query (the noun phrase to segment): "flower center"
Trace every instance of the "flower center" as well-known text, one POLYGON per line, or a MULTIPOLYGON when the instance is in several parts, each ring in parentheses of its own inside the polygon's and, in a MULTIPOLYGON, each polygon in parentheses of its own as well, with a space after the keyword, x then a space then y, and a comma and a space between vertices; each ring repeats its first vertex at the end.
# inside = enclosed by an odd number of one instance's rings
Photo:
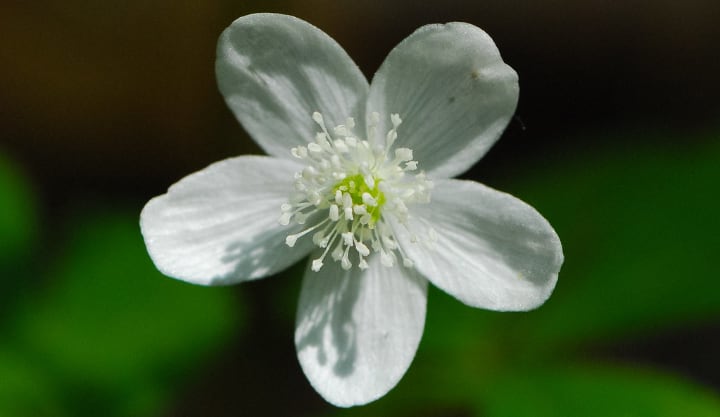
POLYGON ((374 187, 370 188, 364 180, 363 175, 357 174, 345 178, 337 183, 333 190, 333 194, 339 192, 349 194, 354 207, 366 205, 366 210, 370 217, 368 223, 368 227, 372 227, 380 218, 381 210, 386 201, 385 195, 379 188, 380 179, 374 177, 374 187))
POLYGON ((299 238, 311 233, 313 242, 324 250, 321 256, 313 260, 311 268, 315 271, 320 270, 328 253, 335 260, 340 262, 343 269, 350 269, 354 261, 362 270, 368 266, 365 258, 373 252, 380 252, 382 265, 393 266, 399 254, 405 266, 411 267, 412 263, 397 242, 391 221, 395 224, 405 225, 408 218, 408 205, 429 202, 432 182, 426 179, 424 173, 412 174, 417 168, 417 161, 412 160, 412 151, 407 148, 392 148, 401 120, 397 114, 390 115, 393 127, 386 134, 384 146, 375 138, 379 116, 376 112, 371 114, 367 140, 358 139, 353 133, 354 119, 348 118, 346 124, 334 127, 332 136, 325 125, 322 114, 315 112, 313 118, 320 128, 313 143, 291 149, 292 155, 306 163, 306 167, 295 175, 295 192, 281 208, 282 213, 279 222, 285 226, 292 222, 303 225, 309 221, 313 225, 286 237, 286 244, 292 248, 299 238))

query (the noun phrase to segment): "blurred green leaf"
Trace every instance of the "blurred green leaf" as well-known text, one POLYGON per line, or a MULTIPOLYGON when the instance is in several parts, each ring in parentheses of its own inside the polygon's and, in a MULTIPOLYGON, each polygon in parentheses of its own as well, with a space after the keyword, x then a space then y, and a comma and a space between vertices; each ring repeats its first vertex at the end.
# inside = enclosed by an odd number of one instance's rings
POLYGON ((502 368, 502 362, 525 360, 530 362, 573 349, 578 345, 667 332, 684 325, 712 322, 720 316, 720 280, 713 261, 720 244, 720 223, 716 219, 720 204, 720 194, 713 192, 720 182, 720 141, 694 141, 709 144, 695 149, 674 150, 667 146, 654 149, 628 147, 620 152, 603 151, 581 156, 569 163, 554 162, 530 175, 522 176, 531 179, 503 187, 536 207, 553 224, 563 243, 565 259, 556 290, 546 304, 534 311, 522 313, 501 313, 468 308, 435 288, 430 292, 426 329, 420 350, 459 359, 458 368, 467 367, 467 360, 474 355, 477 359, 471 362, 480 369, 502 368))
MULTIPOLYGON (((0 268, 4 268, 24 252, 28 250, 37 233, 37 212, 36 203, 30 185, 20 169, 0 152, 0 268)), ((8 281, 5 275, 2 280, 2 282, 8 281)))
POLYGON ((23 170, 0 152, 0 332, 21 294, 36 283, 33 266, 30 262, 32 249, 36 243, 38 228, 38 213, 34 194, 31 185, 24 175, 23 170))
POLYGON ((58 393, 55 386, 49 383, 42 370, 22 357, 8 351, 0 350, 0 409, 0 415, 11 417, 28 417, 47 416, 60 417, 66 415, 62 410, 58 393))
POLYGON ((697 149, 660 147, 654 149, 629 147, 611 153, 607 152, 577 158, 572 164, 559 165, 515 189, 525 199, 547 216, 562 239, 566 258, 555 292, 547 303, 520 321, 505 315, 502 320, 513 320, 518 327, 510 330, 517 337, 546 348, 556 344, 590 341, 672 329, 690 322, 708 321, 720 314, 720 280, 714 260, 720 247, 720 224, 717 220, 720 198, 717 189, 720 179, 720 148, 717 140, 694 141, 711 144, 697 149))
POLYGON ((490 417, 541 417, 572 416, 595 417, 620 416, 625 417, 715 417, 720 415, 720 399, 708 390, 674 377, 656 372, 638 369, 609 367, 604 368, 575 366, 570 368, 535 370, 507 374, 495 381, 484 396, 487 400, 477 408, 478 414, 490 417))
POLYGON ((57 259, 49 268, 48 286, 42 294, 26 303, 14 323, 15 348, 24 354, 27 361, 44 370, 47 378, 62 389, 64 403, 72 415, 134 416, 147 415, 161 408, 173 388, 182 380, 189 380, 198 363, 229 337, 239 324, 240 317, 229 289, 197 287, 162 276, 153 266, 145 250, 135 214, 106 213, 92 215, 70 223, 70 239, 57 247, 57 259))

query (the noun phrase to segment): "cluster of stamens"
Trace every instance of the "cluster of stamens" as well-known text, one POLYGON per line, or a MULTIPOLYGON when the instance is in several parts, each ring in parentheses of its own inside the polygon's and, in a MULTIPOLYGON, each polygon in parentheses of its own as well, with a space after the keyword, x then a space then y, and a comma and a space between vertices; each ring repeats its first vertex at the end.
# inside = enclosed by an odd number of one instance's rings
POLYGON ((429 203, 432 184, 422 172, 415 174, 417 164, 409 148, 396 148, 391 155, 401 120, 398 114, 391 114, 392 128, 388 131, 383 145, 376 138, 379 116, 376 112, 370 115, 367 140, 358 139, 353 132, 355 124, 353 118, 348 118, 345 124, 334 127, 330 133, 321 114, 316 111, 312 117, 321 129, 313 142, 291 149, 292 155, 306 163, 305 169, 295 174, 295 192, 281 208, 280 224, 287 225, 293 222, 302 225, 313 224, 300 232, 286 237, 286 244, 291 247, 302 237, 311 233, 314 244, 323 249, 322 255, 312 261, 311 270, 319 271, 328 254, 346 270, 352 267, 354 257, 359 268, 364 269, 368 267, 366 258, 372 251, 379 252, 383 266, 394 266, 399 255, 405 267, 412 267, 413 263, 398 244, 388 220, 392 215, 399 225, 406 225, 408 217, 408 204, 429 203))

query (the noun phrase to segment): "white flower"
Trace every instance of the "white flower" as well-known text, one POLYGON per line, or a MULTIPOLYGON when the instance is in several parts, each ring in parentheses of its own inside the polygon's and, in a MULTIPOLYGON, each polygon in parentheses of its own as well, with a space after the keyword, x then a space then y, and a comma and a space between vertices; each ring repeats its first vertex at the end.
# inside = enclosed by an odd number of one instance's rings
POLYGON ((511 196, 474 182, 448 179, 463 172, 484 155, 504 130, 516 107, 518 92, 517 74, 503 62, 490 36, 473 25, 462 23, 423 26, 394 48, 369 84, 355 64, 334 40, 312 25, 293 17, 273 14, 254 14, 237 19, 219 39, 216 69, 220 91, 246 130, 270 156, 243 156, 223 160, 185 178, 148 203, 141 214, 141 227, 150 256, 163 274, 201 285, 225 285, 269 276, 310 255, 299 302, 295 340, 299 361, 312 386, 328 401, 341 407, 362 404, 378 399, 396 385, 411 363, 424 329, 427 280, 469 306, 504 311, 530 310, 542 304, 553 290, 563 258, 560 240, 548 222, 530 206, 511 196))

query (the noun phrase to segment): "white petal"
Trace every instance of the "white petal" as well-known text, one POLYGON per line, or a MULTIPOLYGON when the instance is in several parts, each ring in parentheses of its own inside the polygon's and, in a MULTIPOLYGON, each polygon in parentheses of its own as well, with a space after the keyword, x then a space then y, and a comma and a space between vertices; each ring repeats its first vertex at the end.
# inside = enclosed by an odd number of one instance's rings
POLYGON ((141 228, 149 254, 160 271, 169 276, 201 285, 223 285, 267 276, 286 268, 308 254, 313 244, 302 238, 293 249, 284 244, 285 236, 297 230, 278 223, 282 205, 291 193, 293 173, 299 169, 295 162, 262 156, 243 156, 218 162, 184 178, 170 188, 167 193, 151 199, 141 213, 141 228))
POLYGON ((300 363, 311 384, 326 400, 338 406, 348 406, 364 404, 381 397, 396 385, 411 363, 422 335, 425 320, 427 282, 413 270, 398 266, 390 268, 380 265, 380 257, 373 254, 368 258, 369 268, 363 271, 356 267, 349 271, 342 270, 338 262, 328 261, 318 273, 307 269, 299 302, 295 341, 300 363))
POLYGON ((381 113, 381 129, 388 129, 390 113, 398 113, 403 119, 395 146, 411 148, 420 167, 434 178, 449 178, 464 172, 485 154, 502 133, 515 111, 519 91, 517 73, 504 63, 492 39, 481 29, 467 23, 450 23, 443 25, 429 25, 420 28, 393 49, 372 80, 366 114, 373 111, 381 113))
POLYGON ((290 157, 290 148, 312 141, 319 129, 312 119, 313 112, 318 111, 324 115, 329 129, 344 122, 348 116, 362 120, 368 87, 367 80, 345 51, 328 35, 306 22, 291 16, 276 14, 251 14, 235 20, 222 34, 218 42, 216 72, 219 87, 229 107, 255 141, 269 154, 280 157, 290 157))
POLYGON ((402 247, 414 262, 417 269, 435 285, 468 305, 502 311, 520 311, 532 309, 542 304, 549 296, 554 288, 563 259, 561 243, 551 225, 533 208, 511 195, 497 191, 476 182, 455 180, 437 180, 430 204, 412 206, 409 229, 421 238, 431 226, 438 236, 433 249, 421 243, 413 243, 401 225, 394 225, 402 247))

